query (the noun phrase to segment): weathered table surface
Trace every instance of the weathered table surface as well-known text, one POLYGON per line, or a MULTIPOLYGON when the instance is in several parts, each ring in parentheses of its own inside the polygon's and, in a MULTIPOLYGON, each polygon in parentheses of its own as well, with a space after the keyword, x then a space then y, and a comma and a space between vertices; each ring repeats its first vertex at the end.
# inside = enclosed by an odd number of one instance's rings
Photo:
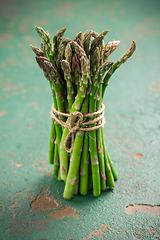
POLYGON ((0 138, 0 223, 1 227, 0 234, 1 239, 9 240, 16 239, 48 239, 71 239, 75 240, 100 239, 160 239, 160 232, 158 228, 160 211, 157 205, 160 204, 160 191, 159 187, 160 177, 160 91, 160 50, 159 46, 160 38, 160 17, 159 13, 160 5, 159 1, 67 1, 44 1, 40 0, 30 1, 17 1, 6 0, 1 2, 0 13, 0 124, 1 131, 0 138), (137 44, 137 49, 133 57, 118 70, 112 78, 104 98, 106 123, 104 129, 106 144, 119 176, 115 189, 106 189, 99 198, 94 198, 91 191, 88 196, 75 196, 72 200, 68 201, 62 198, 64 183, 52 177, 52 166, 48 162, 48 145, 50 130, 50 110, 52 102, 49 85, 35 62, 34 55, 30 48, 30 43, 36 46, 40 46, 40 39, 34 28, 35 24, 49 30, 51 37, 62 27, 68 27, 64 37, 73 38, 78 31, 90 29, 100 32, 105 29, 111 29, 106 38, 106 42, 114 39, 122 41, 115 53, 111 56, 110 60, 117 61, 129 47, 133 39, 137 44))

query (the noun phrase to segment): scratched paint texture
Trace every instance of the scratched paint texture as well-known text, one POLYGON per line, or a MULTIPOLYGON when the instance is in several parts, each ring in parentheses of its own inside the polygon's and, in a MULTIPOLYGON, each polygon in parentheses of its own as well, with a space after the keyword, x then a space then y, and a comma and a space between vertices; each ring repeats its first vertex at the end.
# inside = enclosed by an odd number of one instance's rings
POLYGON ((6 0, 1 2, 0 13, 0 128, 0 167, 1 171, 0 178, 0 239, 8 240, 17 239, 48 239, 71 239, 75 240, 100 239, 160 239, 159 215, 152 214, 151 208, 145 212, 144 207, 133 214, 127 214, 126 207, 132 204, 148 204, 152 206, 160 204, 160 147, 160 50, 159 46, 160 38, 160 2, 155 0, 151 1, 83 1, 46 1, 38 0, 30 1, 6 0), (35 25, 48 29, 52 37, 56 31, 63 27, 68 27, 65 37, 73 38, 78 31, 90 29, 100 32, 105 29, 111 29, 106 38, 106 43, 114 39, 122 41, 110 60, 116 61, 129 47, 133 39, 137 42, 137 50, 131 59, 115 73, 111 80, 104 99, 106 123, 104 129, 106 145, 119 176, 115 189, 107 189, 97 198, 93 197, 91 192, 86 196, 76 196, 70 201, 64 200, 62 196, 64 184, 52 177, 52 165, 48 165, 48 146, 50 130, 50 110, 52 102, 49 85, 35 62, 34 56, 28 44, 40 45, 40 39, 34 28, 35 25))

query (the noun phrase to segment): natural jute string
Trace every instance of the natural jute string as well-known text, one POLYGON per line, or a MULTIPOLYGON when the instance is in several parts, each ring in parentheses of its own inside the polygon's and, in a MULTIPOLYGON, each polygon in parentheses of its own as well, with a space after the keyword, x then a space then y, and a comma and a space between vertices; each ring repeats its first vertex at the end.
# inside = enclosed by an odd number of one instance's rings
POLYGON ((72 152, 74 143, 74 135, 77 131, 81 130, 82 131, 91 131, 96 130, 104 126, 104 111, 105 107, 103 103, 102 106, 102 107, 99 111, 92 113, 82 114, 82 113, 77 111, 73 113, 67 114, 69 113, 64 113, 59 111, 54 108, 54 104, 53 103, 51 110, 51 118, 55 120, 57 123, 67 128, 68 128, 69 132, 65 140, 64 144, 65 148, 68 153, 72 152), (90 120, 85 122, 84 123, 83 118, 91 117, 96 115, 100 114, 102 115, 96 117, 94 120, 90 120), (59 119, 55 114, 57 114, 63 116, 68 117, 67 123, 59 119), (69 139, 70 137, 71 139, 71 144, 70 148, 68 148, 67 143, 69 139), (92 127, 80 127, 82 126, 86 126, 92 124, 97 124, 95 123, 99 124, 92 127), (78 118, 78 121, 73 120, 77 118, 78 118), (102 121, 99 120, 103 119, 102 120, 102 121))

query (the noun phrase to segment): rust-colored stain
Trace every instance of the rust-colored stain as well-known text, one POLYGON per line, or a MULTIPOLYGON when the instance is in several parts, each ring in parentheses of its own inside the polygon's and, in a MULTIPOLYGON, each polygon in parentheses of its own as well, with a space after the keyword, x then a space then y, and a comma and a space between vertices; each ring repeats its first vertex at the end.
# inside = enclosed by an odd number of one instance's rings
POLYGON ((147 232, 146 231, 146 235, 152 235, 158 231, 156 229, 155 231, 152 227, 151 229, 153 229, 147 232))
POLYGON ((157 24, 157 19, 153 17, 146 17, 143 22, 142 22, 136 26, 137 32, 140 32, 142 37, 145 38, 147 38, 149 36, 154 36, 159 35, 159 29, 155 28, 152 28, 156 25, 154 24, 157 24))
POLYGON ((98 230, 94 230, 88 237, 88 239, 92 238, 94 234, 95 235, 101 235, 105 233, 100 229, 98 230))
POLYGON ((16 206, 18 203, 18 198, 15 198, 15 203, 10 205, 8 209, 9 210, 13 210, 16 206))
POLYGON ((32 127, 30 126, 28 126, 27 129, 32 129, 32 127))
POLYGON ((131 137, 127 139, 129 143, 130 142, 134 142, 136 138, 131 138, 131 137))
POLYGON ((15 65, 16 64, 16 60, 13 58, 7 58, 7 62, 11 64, 11 65, 15 65))
POLYGON ((46 172, 48 167, 48 165, 43 165, 43 167, 40 167, 38 162, 45 163, 48 161, 43 159, 45 158, 40 158, 42 159, 35 159, 34 162, 36 162, 32 164, 31 167, 35 167, 33 168, 38 169, 38 172, 46 172))
POLYGON ((63 222, 66 224, 68 224, 68 222, 66 221, 63 222))
POLYGON ((13 34, 10 32, 8 32, 6 33, 2 35, 1 34, 0 40, 0 44, 2 44, 8 40, 8 41, 12 39, 13 38, 13 34))
POLYGON ((25 33, 28 32, 30 22, 34 21, 33 20, 32 17, 28 16, 30 17, 24 18, 24 19, 20 24, 19 30, 21 33, 25 33))
POLYGON ((39 87, 35 87, 35 91, 37 92, 40 92, 41 90, 41 88, 39 87))
POLYGON ((101 12, 97 9, 88 9, 88 13, 94 16, 99 16, 97 17, 101 16, 101 12))
MULTIPOLYGON (((44 165, 43 167, 38 167, 38 173, 39 172, 46 172, 46 171, 48 167, 48 165, 44 165)), ((37 167, 33 167, 36 168, 37 168, 37 167)))
POLYGON ((111 140, 114 145, 117 143, 121 142, 121 139, 119 139, 107 134, 104 135, 108 138, 107 139, 111 140))
POLYGON ((40 22, 41 26, 45 26, 49 24, 48 20, 46 19, 41 19, 40 22))
POLYGON ((29 194, 25 194, 24 193, 23 198, 29 198, 31 196, 29 194))
MULTIPOLYGON (((145 39, 149 37, 159 35, 159 29, 157 26, 155 29, 155 25, 157 21, 156 17, 154 20, 152 18, 146 17, 141 23, 135 24, 134 28, 132 30, 128 29, 127 28, 126 33, 124 37, 123 36, 123 41, 131 39, 134 39, 134 35, 135 37, 137 32, 140 34, 138 38, 137 36, 137 42, 141 40, 145 39)), ((139 55, 137 51, 137 57, 136 61, 141 63, 141 55, 139 50, 139 55)), ((158 27, 158 24, 157 25, 158 27)))
POLYGON ((24 38, 25 41, 31 43, 29 42, 33 42, 37 43, 37 38, 34 37, 30 35, 25 35, 24 38))
POLYGON ((17 167, 21 167, 23 165, 21 163, 17 163, 16 165, 17 167))
POLYGON ((151 214, 156 216, 159 215, 160 215, 160 205, 156 205, 154 206, 147 204, 149 205, 145 204, 135 204, 133 205, 131 204, 125 208, 125 212, 128 214, 133 214, 137 212, 143 212, 151 214))
POLYGON ((86 21, 85 25, 91 28, 96 28, 97 27, 94 21, 93 21, 87 20, 89 21, 86 21))
POLYGON ((160 92, 160 82, 155 83, 153 86, 149 87, 153 90, 160 92))
POLYGON ((126 175, 128 178, 132 178, 133 176, 133 174, 129 173, 126 175))
MULTIPOLYGON (((3 61, 0 66, 2 67, 0 68, 5 68, 6 66, 6 65, 3 61)), ((0 82, 3 81, 2 77, 1 79, 0 77, 0 82)))
POLYGON ((1 208, 2 206, 2 211, 5 211, 3 204, 0 204, 1 208))
POLYGON ((2 116, 8 112, 6 111, 2 111, 1 113, 0 111, 0 116, 2 116))
POLYGON ((21 190, 20 192, 18 192, 12 195, 13 196, 15 196, 23 193, 22 192, 21 190))
POLYGON ((70 19, 72 19, 73 18, 75 14, 74 13, 74 9, 78 7, 80 3, 81 2, 76 2, 76 1, 73 3, 68 3, 70 2, 66 3, 63 3, 57 4, 56 8, 55 6, 55 11, 57 14, 57 18, 61 18, 62 16, 66 16, 70 19))
POLYGON ((13 80, 12 79, 8 79, 8 82, 4 82, 3 87, 3 91, 6 91, 7 93, 6 92, 5 96, 8 97, 16 95, 25 93, 26 91, 24 88, 22 83, 20 83, 17 85, 13 85, 12 82, 13 80), (9 91, 9 94, 8 92, 9 91))
POLYGON ((0 188, 2 186, 6 186, 7 184, 8 183, 2 184, 4 183, 0 184, 0 188))
POLYGON ((8 228, 4 231, 6 232, 10 229, 8 228))
POLYGON ((42 189, 41 193, 45 193, 43 194, 48 195, 50 194, 50 191, 47 189, 42 189))
POLYGON ((35 102, 30 102, 26 105, 29 106, 33 106, 37 109, 39 109, 39 103, 35 102))
POLYGON ((103 235, 98 237, 98 238, 102 238, 106 237, 104 235, 106 231, 114 231, 118 234, 122 234, 127 235, 127 234, 126 232, 122 232, 116 229, 111 228, 110 225, 106 225, 101 223, 99 224, 101 228, 99 229, 97 229, 91 232, 88 237, 83 238, 82 240, 86 240, 95 238, 93 235, 99 236, 97 235, 103 235))
POLYGON ((142 149, 144 146, 145 148, 145 144, 141 144, 142 149))
POLYGON ((144 164, 137 164, 137 167, 142 166, 144 166, 144 164))
POLYGON ((134 156, 134 158, 140 159, 143 155, 140 153, 135 153, 134 156))
POLYGON ((5 154, 3 152, 0 154, 0 158, 3 158, 5 154))
POLYGON ((72 215, 75 219, 79 219, 79 216, 81 215, 76 214, 76 209, 68 206, 66 205, 64 206, 58 210, 54 211, 49 214, 51 216, 49 217, 56 218, 57 218, 61 220, 66 217, 70 218, 72 215))
MULTIPOLYGON (((157 229, 152 228, 154 227, 149 227, 148 231, 145 233, 146 237, 149 237, 149 239, 154 239, 152 238, 154 237, 150 235, 153 235, 155 233, 157 233, 159 236, 159 231, 157 231, 157 229), (148 236, 149 235, 151 236, 148 236)), ((144 233, 140 230, 136 230, 138 231, 135 231, 134 230, 133 235, 136 239, 137 237, 142 239, 142 233, 144 236, 144 233)), ((158 238, 153 238, 156 240, 160 239, 158 238)), ((144 237, 143 238, 144 240, 144 237)))
POLYGON ((51 197, 42 196, 38 196, 31 202, 30 207, 36 210, 44 210, 53 209, 57 207, 58 205, 55 199, 49 198, 51 197))

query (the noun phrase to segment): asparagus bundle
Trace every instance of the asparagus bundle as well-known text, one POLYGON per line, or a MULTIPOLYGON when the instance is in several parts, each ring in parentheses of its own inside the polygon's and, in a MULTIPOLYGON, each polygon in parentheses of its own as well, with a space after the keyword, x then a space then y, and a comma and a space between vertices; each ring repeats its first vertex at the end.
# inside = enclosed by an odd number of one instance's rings
POLYGON ((132 55, 136 48, 136 43, 133 41, 130 48, 118 61, 114 63, 108 60, 109 55, 118 47, 120 41, 112 41, 104 45, 104 36, 110 31, 105 30, 99 34, 94 31, 87 31, 82 34, 82 32, 77 33, 73 40, 66 38, 62 38, 67 28, 60 29, 55 35, 53 39, 53 46, 49 33, 40 27, 35 27, 37 32, 41 38, 41 48, 30 45, 36 56, 36 60, 39 66, 43 71, 46 78, 49 82, 51 87, 54 104, 51 113, 52 120, 49 147, 49 163, 53 164, 53 176, 65 182, 65 186, 63 196, 67 199, 71 199, 73 195, 79 194, 87 195, 88 191, 93 189, 93 196, 100 196, 101 190, 105 190, 107 187, 114 187, 118 177, 105 145, 103 132, 104 120, 104 111, 103 98, 105 90, 109 83, 110 78, 117 68, 118 68, 132 55))

